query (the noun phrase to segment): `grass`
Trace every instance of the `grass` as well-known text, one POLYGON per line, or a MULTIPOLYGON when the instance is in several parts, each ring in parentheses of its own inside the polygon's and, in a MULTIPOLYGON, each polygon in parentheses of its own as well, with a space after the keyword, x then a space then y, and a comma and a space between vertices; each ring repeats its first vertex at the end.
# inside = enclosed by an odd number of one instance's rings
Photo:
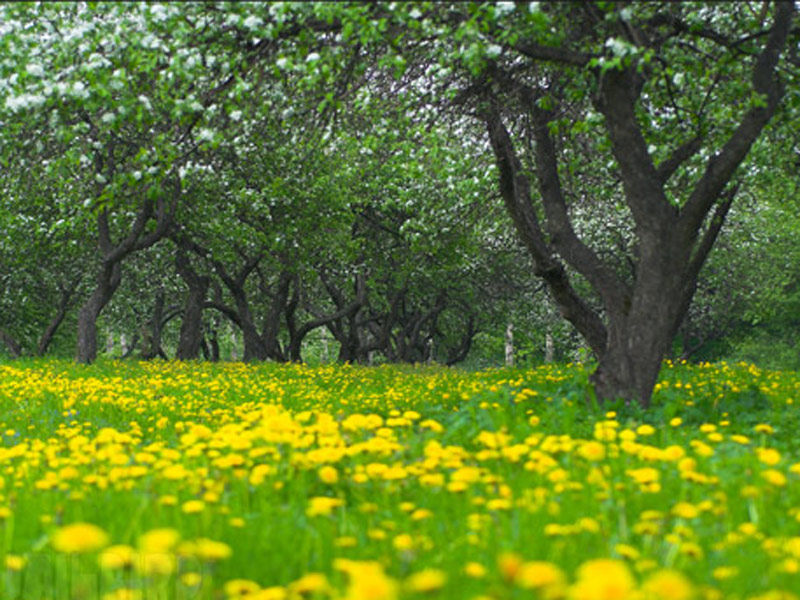
POLYGON ((800 468, 797 397, 800 381, 796 373, 762 371, 750 365, 665 365, 651 409, 587 406, 586 370, 573 364, 527 370, 497 369, 472 373, 433 367, 296 366, 154 362, 102 362, 87 368, 63 361, 30 361, 0 364, 0 598, 198 598, 344 598, 350 600, 409 598, 743 598, 791 598, 800 593, 800 468))

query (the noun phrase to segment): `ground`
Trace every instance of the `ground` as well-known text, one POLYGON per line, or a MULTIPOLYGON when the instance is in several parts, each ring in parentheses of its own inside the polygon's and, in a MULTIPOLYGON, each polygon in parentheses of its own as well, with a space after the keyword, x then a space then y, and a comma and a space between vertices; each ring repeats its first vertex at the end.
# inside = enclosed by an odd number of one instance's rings
POLYGON ((561 598, 586 599, 791 598, 800 593, 800 456, 794 435, 800 416, 794 402, 800 383, 796 373, 762 371, 750 365, 665 365, 651 410, 592 405, 585 366, 569 365, 473 372, 427 367, 297 366, 155 362, 76 365, 59 360, 0 363, 0 558, 3 598, 342 598, 353 600, 408 598, 561 598))

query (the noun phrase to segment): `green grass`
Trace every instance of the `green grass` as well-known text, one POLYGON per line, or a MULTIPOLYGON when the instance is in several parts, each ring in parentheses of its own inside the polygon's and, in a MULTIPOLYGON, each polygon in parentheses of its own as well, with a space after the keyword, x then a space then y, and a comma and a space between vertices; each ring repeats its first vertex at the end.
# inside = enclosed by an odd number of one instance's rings
POLYGON ((665 365, 651 410, 622 406, 591 408, 586 371, 579 365, 555 365, 529 370, 499 369, 471 373, 435 367, 296 366, 154 362, 103 362, 87 367, 66 362, 25 360, 0 364, 0 570, 0 598, 226 598, 257 584, 262 598, 519 598, 542 597, 601 598, 756 597, 777 589, 800 594, 800 508, 797 395, 800 379, 795 373, 762 371, 750 365, 665 365), (129 565, 118 569, 100 557, 110 544, 134 555, 129 565), (181 539, 163 547, 152 546, 141 536, 156 529, 171 529, 181 539), (314 514, 314 498, 334 498, 338 506, 314 514), (100 528, 70 529, 77 522, 100 528))

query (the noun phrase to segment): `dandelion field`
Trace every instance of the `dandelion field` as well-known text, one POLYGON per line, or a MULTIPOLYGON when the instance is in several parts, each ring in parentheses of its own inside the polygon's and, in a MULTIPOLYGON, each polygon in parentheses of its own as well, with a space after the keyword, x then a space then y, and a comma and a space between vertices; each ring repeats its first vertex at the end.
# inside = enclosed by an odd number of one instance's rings
POLYGON ((469 599, 554 598, 590 599, 793 598, 800 594, 800 461, 798 393, 800 380, 795 373, 762 371, 750 365, 666 365, 651 410, 586 406, 587 370, 573 365, 471 373, 441 368, 101 362, 90 367, 57 361, 17 361, 0 366, 0 599, 221 599, 226 598, 387 600, 403 598, 469 599))

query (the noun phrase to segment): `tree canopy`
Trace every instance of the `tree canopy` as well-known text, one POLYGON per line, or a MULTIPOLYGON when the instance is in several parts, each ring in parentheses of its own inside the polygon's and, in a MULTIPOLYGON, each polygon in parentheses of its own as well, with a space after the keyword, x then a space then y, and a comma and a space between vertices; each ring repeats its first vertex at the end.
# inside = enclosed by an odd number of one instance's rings
MULTIPOLYGON (((793 2, 745 2, 729 5, 690 2, 274 3, 7 3, 0 7, 0 221, 6 234, 0 245, 3 283, 0 334, 9 354, 44 353, 69 322, 78 361, 92 362, 100 351, 99 334, 125 333, 142 341, 142 357, 167 356, 162 338, 178 358, 219 357, 223 332, 233 332, 246 360, 302 360, 304 347, 334 342, 341 361, 436 361, 454 365, 516 320, 527 336, 557 335, 563 347, 572 335, 554 320, 557 310, 598 360, 593 379, 598 398, 648 402, 663 358, 743 329, 763 317, 774 322, 789 309, 796 280, 785 271, 747 264, 734 240, 757 239, 770 227, 754 213, 775 214, 797 169, 797 37, 793 2), (760 293, 759 281, 773 281, 780 298, 760 293), (736 320, 725 314, 734 297, 742 304, 736 320), (742 291, 749 275, 759 299, 742 291)), ((787 245, 785 256, 796 256, 788 218, 773 230, 787 245)))

